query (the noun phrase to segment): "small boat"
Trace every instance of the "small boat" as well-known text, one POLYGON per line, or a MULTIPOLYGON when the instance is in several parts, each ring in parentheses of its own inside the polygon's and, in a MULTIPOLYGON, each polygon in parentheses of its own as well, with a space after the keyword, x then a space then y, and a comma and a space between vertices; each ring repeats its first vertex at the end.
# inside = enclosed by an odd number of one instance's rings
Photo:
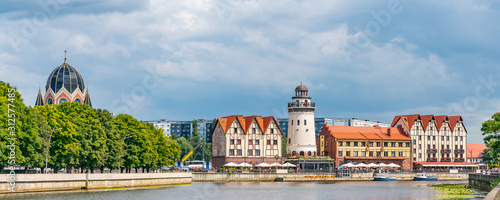
POLYGON ((392 177, 380 176, 375 176, 373 181, 396 181, 397 179, 392 177))
POLYGON ((439 178, 435 178, 427 177, 425 173, 417 173, 417 176, 414 177, 414 181, 437 181, 438 179, 439 178))

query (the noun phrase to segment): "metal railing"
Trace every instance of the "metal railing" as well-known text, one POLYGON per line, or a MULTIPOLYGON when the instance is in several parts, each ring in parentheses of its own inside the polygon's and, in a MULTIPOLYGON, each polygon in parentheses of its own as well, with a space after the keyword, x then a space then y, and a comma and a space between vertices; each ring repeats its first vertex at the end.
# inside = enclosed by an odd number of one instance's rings
POLYGON ((288 105, 288 107, 315 107, 315 103, 313 102, 298 102, 300 103, 294 102, 289 102, 288 105))

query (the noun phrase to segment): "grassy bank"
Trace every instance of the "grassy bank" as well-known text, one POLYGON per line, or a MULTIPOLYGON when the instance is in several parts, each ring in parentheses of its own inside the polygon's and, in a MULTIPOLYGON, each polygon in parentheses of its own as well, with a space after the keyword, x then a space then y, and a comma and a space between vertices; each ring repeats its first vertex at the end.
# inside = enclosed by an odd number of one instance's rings
POLYGON ((469 199, 481 197, 481 195, 477 194, 476 191, 472 190, 467 184, 463 183, 464 184, 445 184, 433 185, 429 187, 436 189, 440 191, 440 193, 438 196, 439 199, 469 199))

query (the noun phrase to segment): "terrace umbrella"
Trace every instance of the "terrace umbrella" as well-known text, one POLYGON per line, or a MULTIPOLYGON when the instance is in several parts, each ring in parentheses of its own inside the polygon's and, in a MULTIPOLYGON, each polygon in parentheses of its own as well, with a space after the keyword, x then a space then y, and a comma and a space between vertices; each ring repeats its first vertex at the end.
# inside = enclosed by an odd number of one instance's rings
POLYGON ((296 165, 290 163, 286 163, 281 166, 283 167, 296 167, 296 165))
POLYGON ((225 164, 224 167, 237 167, 239 166, 235 163, 232 162, 225 164))
POLYGON ((391 164, 387 165, 387 167, 398 168, 402 167, 394 163, 389 163, 391 164))
POLYGON ((269 166, 275 167, 278 166, 276 167, 281 167, 282 165, 278 163, 274 162, 276 163, 274 163, 269 166))
POLYGON ((387 167, 388 165, 384 163, 379 163, 379 166, 382 167, 387 167))
POLYGON ((348 163, 341 166, 345 167, 355 167, 355 165, 351 163, 348 163))
POLYGON ((241 167, 251 167, 253 166, 245 162, 239 164, 236 166, 241 167))
POLYGON ((263 168, 267 167, 271 167, 272 166, 266 163, 261 163, 255 166, 258 167, 265 167, 263 168))
POLYGON ((378 165, 374 163, 371 163, 366 166, 370 167, 378 167, 378 165))
POLYGON ((369 166, 363 163, 360 163, 354 166, 355 167, 365 167, 363 168, 368 167, 369 167, 369 166))

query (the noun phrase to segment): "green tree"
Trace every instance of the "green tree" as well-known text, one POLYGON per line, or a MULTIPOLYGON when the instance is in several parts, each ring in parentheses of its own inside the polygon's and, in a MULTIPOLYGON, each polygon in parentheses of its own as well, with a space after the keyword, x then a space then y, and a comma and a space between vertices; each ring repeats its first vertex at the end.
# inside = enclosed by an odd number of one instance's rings
POLYGON ((498 165, 500 161, 500 112, 496 112, 489 120, 485 121, 482 125, 481 132, 482 130, 484 136, 484 141, 486 145, 490 149, 486 149, 483 153, 485 162, 486 161, 489 165, 498 165))
POLYGON ((180 148, 181 153, 180 154, 180 158, 182 158, 186 155, 192 150, 193 150, 193 147, 187 139, 183 137, 181 137, 177 139, 177 142, 180 148))
POLYGON ((36 116, 33 112, 33 110, 25 105, 21 96, 10 84, 0 81, 0 144, 0 171, 3 170, 3 166, 10 165, 9 161, 9 155, 11 151, 8 145, 14 142, 15 146, 15 164, 27 166, 37 167, 41 166, 43 158, 43 152, 41 151, 42 143, 39 136, 36 116), (12 136, 8 128, 12 126, 16 129, 12 131, 12 136), (9 121, 9 117, 14 120, 9 121), (10 140, 7 138, 15 138, 10 140))
POLYGON ((286 157, 287 155, 287 137, 284 135, 282 135, 282 142, 281 140, 282 146, 282 157, 286 157))

